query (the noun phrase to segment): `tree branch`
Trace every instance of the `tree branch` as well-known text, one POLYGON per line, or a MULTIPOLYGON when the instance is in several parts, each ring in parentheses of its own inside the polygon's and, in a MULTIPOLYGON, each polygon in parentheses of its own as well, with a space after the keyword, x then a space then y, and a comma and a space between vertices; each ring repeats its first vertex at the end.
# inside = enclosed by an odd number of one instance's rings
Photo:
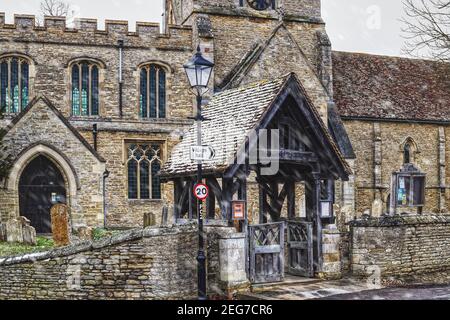
POLYGON ((450 0, 403 0, 406 17, 401 20, 405 26, 402 29, 404 38, 406 39, 406 43, 403 52, 410 55, 418 57, 429 57, 443 61, 450 61, 450 0))

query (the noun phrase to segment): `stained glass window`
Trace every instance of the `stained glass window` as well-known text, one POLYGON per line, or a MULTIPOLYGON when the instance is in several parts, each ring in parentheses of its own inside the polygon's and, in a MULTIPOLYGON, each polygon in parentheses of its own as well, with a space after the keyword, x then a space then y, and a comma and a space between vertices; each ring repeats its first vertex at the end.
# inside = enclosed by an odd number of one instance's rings
POLYGON ((28 90, 29 84, 29 66, 27 62, 23 61, 22 60, 21 67, 21 105, 24 109, 28 104, 29 100, 29 88, 28 90))
POLYGON ((152 198, 155 199, 161 199, 161 184, 159 176, 157 175, 161 169, 161 165, 159 161, 153 161, 152 164, 152 198))
POLYGON ((141 143, 128 144, 128 158, 127 162, 128 176, 128 195, 129 199, 139 199, 143 200, 154 199, 161 199, 161 183, 158 174, 161 168, 161 146, 157 144, 152 144, 152 145, 141 143))
POLYGON ((135 159, 130 159, 127 164, 128 170, 128 197, 131 199, 137 199, 138 197, 138 185, 137 181, 138 173, 137 171, 138 163, 135 159))
POLYGON ((11 62, 11 83, 12 103, 11 112, 16 114, 19 110, 19 79, 19 63, 17 59, 18 58, 13 58, 11 62))
POLYGON ((93 66, 91 72, 92 81, 91 79, 92 100, 92 114, 94 115, 98 115, 99 113, 99 71, 97 66, 93 66))
POLYGON ((80 114, 80 102, 79 81, 79 66, 75 64, 72 68, 72 112, 75 116, 76 115, 80 114))
POLYGON ((166 94, 165 86, 166 82, 166 76, 164 70, 161 69, 159 72, 159 82, 158 95, 159 93, 158 102, 158 112, 159 118, 165 118, 165 114, 166 94))
POLYGON ((0 108, 2 113, 17 113, 25 109, 29 101, 29 61, 21 57, 4 57, 0 59, 0 108))
POLYGON ((141 118, 166 118, 166 72, 162 67, 155 65, 148 65, 141 68, 140 77, 140 114, 141 118))
POLYGON ((75 116, 99 116, 99 69, 97 65, 88 61, 81 61, 83 62, 78 62, 72 65, 72 114, 75 116))
POLYGON ((140 78, 140 113, 141 117, 146 118, 147 116, 147 111, 148 91, 148 71, 145 67, 141 69, 140 78))

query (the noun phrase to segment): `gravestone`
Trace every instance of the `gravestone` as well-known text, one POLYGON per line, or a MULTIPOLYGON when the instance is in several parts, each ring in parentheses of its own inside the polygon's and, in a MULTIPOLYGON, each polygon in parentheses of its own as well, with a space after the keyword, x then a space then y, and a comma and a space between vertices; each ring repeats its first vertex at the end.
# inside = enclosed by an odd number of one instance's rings
POLYGON ((23 243, 30 245, 36 245, 36 231, 34 227, 30 226, 22 226, 23 232, 22 230, 23 239, 23 243))
POLYGON ((168 216, 169 208, 166 206, 164 206, 162 210, 162 213, 161 226, 166 226, 168 223, 168 216))
POLYGON ((93 232, 92 228, 88 227, 81 227, 77 229, 78 237, 81 239, 79 240, 84 240, 89 241, 93 239, 93 232))
POLYGON ((23 243, 31 245, 36 245, 36 232, 35 228, 31 226, 31 222, 25 217, 21 216, 19 219, 22 225, 22 231, 23 243))
POLYGON ((52 233, 54 242, 56 246, 65 246, 70 244, 69 219, 69 213, 68 207, 64 204, 55 204, 51 209, 51 215, 52 233))
POLYGON ((381 217, 382 213, 383 215, 383 210, 384 206, 383 201, 380 199, 375 199, 372 204, 372 208, 371 213, 372 211, 372 217, 381 217))
POLYGON ((156 224, 156 219, 154 214, 152 213, 144 213, 144 228, 151 226, 155 226, 156 224))
POLYGON ((5 224, 0 223, 0 242, 5 242, 6 240, 6 228, 5 224))
POLYGON ((7 242, 12 243, 22 243, 23 241, 23 230, 21 221, 17 219, 11 219, 6 222, 6 238, 7 242))

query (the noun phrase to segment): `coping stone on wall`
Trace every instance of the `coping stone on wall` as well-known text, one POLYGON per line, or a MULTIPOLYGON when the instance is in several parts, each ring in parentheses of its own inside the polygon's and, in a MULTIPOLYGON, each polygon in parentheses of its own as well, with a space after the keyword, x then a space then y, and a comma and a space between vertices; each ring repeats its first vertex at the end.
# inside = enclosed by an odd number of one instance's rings
POLYGON ((428 224, 437 224, 450 223, 450 215, 425 215, 403 215, 387 216, 383 216, 379 218, 372 218, 360 219, 349 222, 350 227, 391 227, 411 225, 428 224))
POLYGON ((33 253, 16 256, 0 258, 0 267, 5 266, 23 263, 27 263, 68 256, 95 249, 99 249, 114 245, 137 240, 144 238, 149 238, 153 237, 192 231, 197 230, 196 221, 182 226, 178 225, 175 225, 163 227, 151 227, 144 229, 134 229, 122 232, 122 233, 96 241, 88 241, 80 242, 76 244, 43 252, 33 253))

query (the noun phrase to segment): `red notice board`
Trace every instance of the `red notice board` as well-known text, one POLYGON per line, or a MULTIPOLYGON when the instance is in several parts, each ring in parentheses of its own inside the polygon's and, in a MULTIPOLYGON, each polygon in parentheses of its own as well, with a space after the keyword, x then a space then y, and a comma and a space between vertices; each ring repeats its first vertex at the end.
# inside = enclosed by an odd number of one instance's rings
POLYGON ((245 219, 246 201, 232 201, 232 219, 236 221, 242 220, 246 220, 245 219))

